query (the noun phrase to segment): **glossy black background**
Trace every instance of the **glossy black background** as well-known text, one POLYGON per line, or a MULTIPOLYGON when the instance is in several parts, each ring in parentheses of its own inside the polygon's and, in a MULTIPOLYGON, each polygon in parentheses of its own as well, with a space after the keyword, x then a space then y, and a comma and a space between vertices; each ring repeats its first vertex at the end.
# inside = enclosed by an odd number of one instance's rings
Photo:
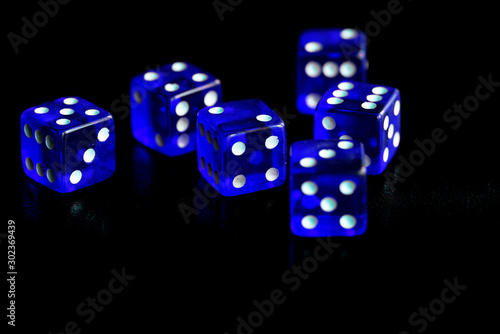
MULTIPOLYGON (((3 163, 4 197, 2 233, 6 231, 8 218, 16 221, 17 304, 17 331, 58 334, 69 321, 75 321, 83 333, 155 332, 210 333, 237 333, 237 316, 245 318, 256 308, 251 302, 266 300, 274 289, 282 290, 286 298, 254 333, 306 332, 313 333, 417 332, 407 321, 411 314, 440 296, 446 278, 468 288, 425 329, 425 333, 454 333, 466 327, 480 333, 497 323, 497 226, 499 222, 498 137, 499 92, 493 94, 455 131, 442 119, 445 111, 474 93, 480 75, 500 82, 497 13, 493 6, 477 2, 438 7, 433 3, 401 1, 402 10, 371 39, 368 48, 370 82, 398 87, 402 95, 402 142, 398 153, 407 159, 417 147, 413 140, 429 138, 432 130, 441 127, 448 136, 414 173, 392 190, 383 175, 369 177, 369 229, 363 237, 335 239, 338 249, 291 292, 292 283, 281 277, 295 264, 300 266, 304 258, 313 255, 318 240, 293 237, 289 229, 288 186, 234 198, 209 198, 197 215, 190 215, 188 225, 178 209, 181 204, 193 206, 193 199, 206 185, 197 170, 195 153, 171 159, 144 148, 131 138, 127 102, 129 78, 157 65, 180 60, 194 63, 222 79, 225 100, 260 98, 272 108, 288 112, 288 143, 312 137, 312 119, 297 115, 294 104, 295 43, 300 30, 311 27, 364 27, 375 18, 369 13, 387 8, 388 1, 353 2, 343 1, 266 2, 245 0, 220 20, 211 1, 107 3, 75 0, 60 6, 59 11, 16 55, 5 37, 3 88, 3 163), (112 112, 116 121, 118 167, 112 179, 73 193, 60 195, 33 182, 23 175, 19 151, 19 116, 24 109, 63 96, 79 95, 112 112), (113 269, 136 276, 88 325, 76 311, 78 305, 108 286, 113 269)), ((20 33, 23 15, 29 18, 41 9, 35 0, 4 5, 4 36, 9 32, 20 33)), ((2 292, 2 310, 7 306, 6 292, 2 292)), ((393 162, 387 170, 397 172, 398 164, 393 162)))

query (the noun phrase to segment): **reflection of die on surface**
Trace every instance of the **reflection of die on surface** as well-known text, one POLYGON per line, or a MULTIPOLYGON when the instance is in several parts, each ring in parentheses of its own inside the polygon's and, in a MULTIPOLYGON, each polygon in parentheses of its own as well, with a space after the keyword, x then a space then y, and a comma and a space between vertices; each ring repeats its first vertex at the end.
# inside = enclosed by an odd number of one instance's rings
POLYGON ((221 82, 209 73, 192 64, 184 62, 174 62, 160 67, 156 70, 151 70, 133 78, 131 84, 131 116, 132 132, 135 138, 146 146, 169 156, 175 156, 194 151, 196 147, 196 116, 201 107, 212 106, 222 99, 221 82))
POLYGON ((115 172, 115 129, 113 119, 110 113, 99 107, 79 97, 62 98, 27 109, 21 114, 21 154, 24 171, 32 179, 52 189, 62 193, 70 192, 107 179, 115 172))
POLYGON ((314 139, 351 139, 360 141, 364 144, 365 154, 365 164, 368 174, 379 174, 383 172, 395 154, 399 146, 401 137, 401 111, 400 94, 397 89, 387 86, 381 86, 367 83, 351 82, 344 81, 329 88, 322 97, 317 107, 314 118, 314 139))
POLYGON ((293 233, 300 236, 320 237, 325 236, 352 236, 364 233, 366 229, 366 169, 363 164, 364 156, 363 143, 349 140, 303 140, 292 144, 290 150, 290 200, 291 228, 293 233))
POLYGON ((312 115, 323 93, 334 84, 346 79, 362 82, 366 81, 368 64, 366 56, 366 36, 362 31, 352 29, 325 28, 321 29, 312 29, 302 32, 298 39, 296 78, 297 108, 301 113, 312 115))
POLYGON ((250 99, 216 104, 212 107, 206 107, 198 112, 197 127, 197 152, 199 169, 201 173, 218 192, 225 196, 233 196, 275 187, 283 184, 286 178, 286 137, 284 123, 278 115, 260 100, 250 99))

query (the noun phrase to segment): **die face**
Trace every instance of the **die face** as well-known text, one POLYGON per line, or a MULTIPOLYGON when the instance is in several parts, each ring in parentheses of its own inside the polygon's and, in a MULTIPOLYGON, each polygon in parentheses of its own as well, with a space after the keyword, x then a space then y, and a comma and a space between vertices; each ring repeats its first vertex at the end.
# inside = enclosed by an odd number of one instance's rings
POLYGON ((312 237, 331 236, 352 236, 364 233, 366 229, 366 170, 363 164, 364 149, 362 144, 358 142, 345 140, 305 140, 292 144, 290 152, 290 199, 291 229, 295 235, 312 237))
POLYGON ((196 116, 198 111, 205 106, 212 106, 223 97, 220 81, 212 75, 194 65, 183 62, 176 62, 162 66, 156 70, 147 72, 133 78, 131 85, 131 108, 132 130, 134 137, 145 145, 166 155, 175 156, 194 151, 196 147, 196 116))
POLYGON ((284 123, 269 107, 259 100, 251 99, 217 104, 213 107, 202 109, 198 114, 198 139, 197 146, 199 169, 208 182, 224 196, 234 196, 276 187, 284 183, 286 179, 286 137, 284 123))
POLYGON ((65 188, 60 185, 60 173, 57 173, 58 177, 56 179, 56 172, 60 170, 61 162, 61 158, 60 154, 61 148, 60 135, 56 130, 51 128, 34 117, 30 117, 34 108, 25 111, 21 116, 21 156, 22 164, 25 174, 36 181, 50 188, 56 190, 65 188))
POLYGON ((79 97, 70 98, 62 98, 25 110, 21 116, 21 155, 24 172, 30 177, 36 181, 56 191, 64 193, 73 191, 104 180, 108 178, 115 172, 115 138, 113 117, 107 111, 79 97))
POLYGON ((367 38, 363 32, 359 30, 348 28, 317 28, 315 29, 307 29, 300 34, 298 42, 299 52, 308 53, 313 53, 325 52, 330 53, 334 52, 345 53, 355 53, 366 49, 367 38))
POLYGON ((332 85, 346 79, 362 82, 366 81, 367 68, 366 51, 366 36, 360 31, 352 29, 316 29, 303 32, 299 38, 297 54, 296 82, 297 88, 297 108, 302 113, 312 115, 323 93, 332 85))
POLYGON ((400 142, 400 92, 395 88, 364 83, 345 81, 331 87, 326 91, 318 105, 314 122, 314 139, 329 139, 350 138, 354 140, 361 141, 364 145, 366 155, 365 160, 368 174, 379 174, 383 172, 395 154, 400 142))
POLYGON ((108 115, 93 123, 88 123, 84 126, 63 132, 61 139, 62 143, 61 145, 64 149, 62 159, 64 168, 62 183, 63 181, 66 192, 77 190, 109 178, 114 173, 116 166, 115 152, 116 144, 115 129, 113 120, 111 115, 108 115))

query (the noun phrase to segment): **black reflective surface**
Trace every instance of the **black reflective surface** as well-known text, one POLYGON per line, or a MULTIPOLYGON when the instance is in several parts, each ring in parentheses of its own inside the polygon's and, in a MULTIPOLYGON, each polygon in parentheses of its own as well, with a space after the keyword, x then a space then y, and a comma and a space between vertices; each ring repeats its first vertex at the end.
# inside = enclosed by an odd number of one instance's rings
MULTIPOLYGON (((16 222, 16 331, 52 333, 150 332, 223 333, 362 333, 366 332, 453 333, 465 329, 482 333, 497 323, 497 235, 499 219, 500 187, 497 162, 500 78, 496 37, 499 30, 493 5, 477 3, 438 8, 434 3, 402 1, 389 19, 382 14, 396 2, 299 2, 215 1, 216 5, 233 3, 221 22, 212 1, 177 4, 148 2, 108 5, 95 1, 61 3, 56 13, 15 53, 7 37, 4 112, 4 201, 1 233, 6 233, 8 219, 16 222), (132 139, 128 114, 128 84, 132 76, 170 61, 187 60, 221 78, 225 100, 259 98, 282 114, 287 125, 288 143, 312 137, 312 118, 298 115, 294 106, 295 41, 304 28, 329 26, 368 28, 372 36, 368 45, 369 81, 397 87, 402 95, 402 140, 399 153, 384 175, 368 177, 369 221, 366 234, 355 238, 309 239, 292 236, 289 229, 288 186, 232 198, 217 195, 197 171, 195 154, 171 158, 155 153, 132 139), (19 116, 24 109, 58 97, 80 95, 113 113, 117 130, 117 171, 109 180, 70 194, 58 194, 35 183, 23 175, 20 159, 19 116)), ((30 19, 42 8, 34 0, 6 9, 6 31, 22 35, 23 17, 30 19)), ((6 234, 2 234, 2 252, 6 252, 6 234)), ((6 285, 1 304, 7 308, 6 285)))

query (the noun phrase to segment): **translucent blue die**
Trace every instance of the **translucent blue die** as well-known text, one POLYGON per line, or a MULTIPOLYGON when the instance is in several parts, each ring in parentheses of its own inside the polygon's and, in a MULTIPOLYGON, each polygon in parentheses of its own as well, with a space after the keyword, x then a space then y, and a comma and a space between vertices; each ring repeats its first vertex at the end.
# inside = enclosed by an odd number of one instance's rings
POLYGON ((174 62, 134 77, 131 83, 131 120, 132 132, 135 138, 146 146, 169 156, 176 156, 194 151, 196 147, 196 116, 199 110, 206 106, 212 106, 222 99, 221 83, 216 77, 194 65, 186 62, 174 62))
POLYGON ((276 187, 284 183, 286 179, 286 164, 287 152, 285 128, 284 123, 280 117, 264 103, 257 99, 250 99, 217 104, 213 107, 205 107, 198 113, 197 126, 197 152, 198 164, 200 172, 215 189, 224 196, 234 196, 276 187))
POLYGON ((400 143, 401 112, 400 93, 396 88, 365 83, 351 82, 342 82, 327 90, 319 102, 314 118, 314 139, 337 139, 346 138, 361 141, 364 145, 366 155, 365 162, 368 174, 379 174, 383 172, 395 154, 400 143))
POLYGON ((290 151, 290 195, 291 229, 295 235, 312 237, 333 236, 352 236, 364 233, 366 229, 366 216, 367 212, 366 203, 366 169, 363 165, 364 149, 362 143, 348 140, 305 140, 292 143, 290 151))
POLYGON ((362 82, 366 81, 368 65, 366 55, 366 36, 362 31, 351 29, 331 29, 313 29, 304 31, 299 37, 297 55, 296 81, 297 109, 302 113, 312 115, 321 97, 328 88, 342 80, 348 79, 362 82))
POLYGON ((21 116, 21 155, 23 168, 27 176, 40 183, 58 192, 67 193, 91 185, 109 178, 115 172, 115 128, 112 115, 103 109, 79 97, 65 97, 24 110, 21 116))

